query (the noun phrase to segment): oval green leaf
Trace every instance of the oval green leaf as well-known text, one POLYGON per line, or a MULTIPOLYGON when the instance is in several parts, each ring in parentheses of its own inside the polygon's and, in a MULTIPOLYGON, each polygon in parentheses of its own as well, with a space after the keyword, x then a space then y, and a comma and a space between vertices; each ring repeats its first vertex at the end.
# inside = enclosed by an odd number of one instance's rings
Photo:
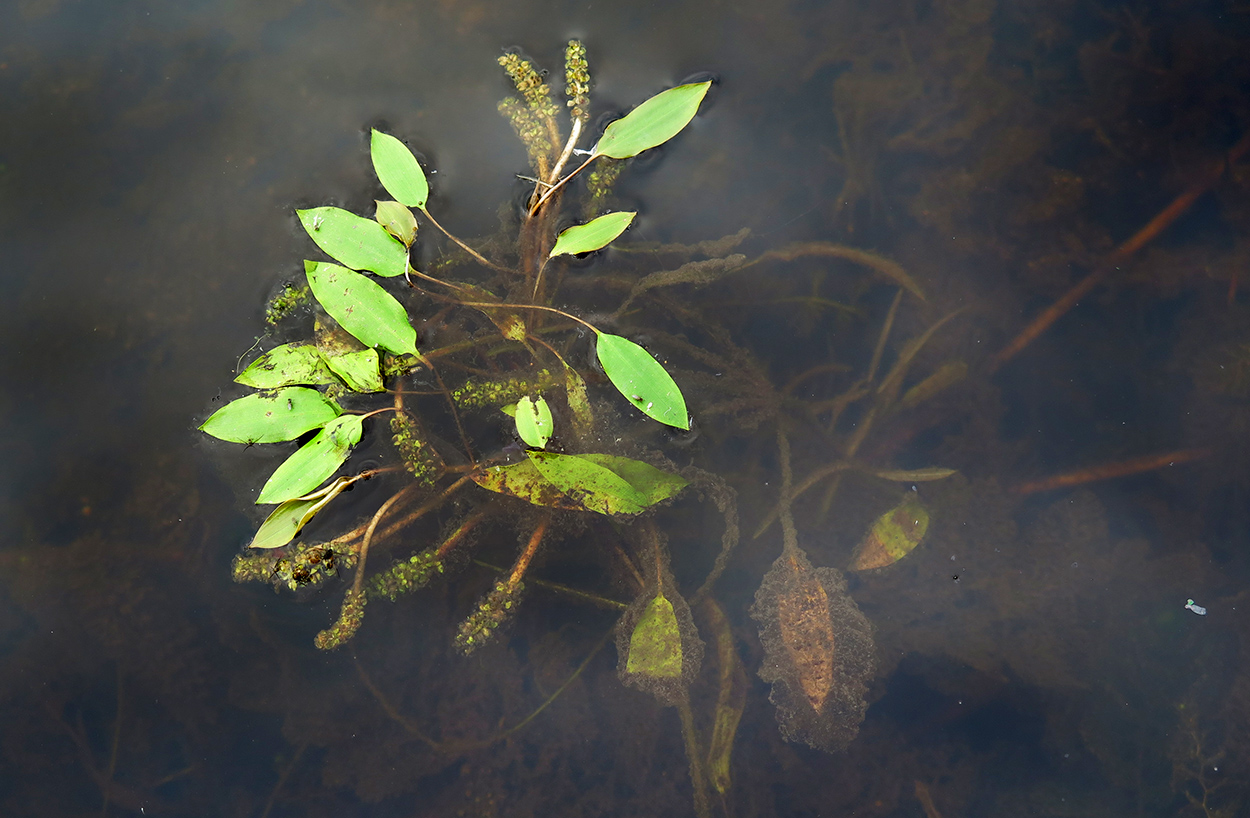
POLYGON ((384 388, 380 371, 380 360, 376 348, 344 353, 325 357, 329 368, 342 379, 351 390, 361 393, 382 392, 384 388))
POLYGON ((517 432, 524 442, 529 446, 541 449, 545 447, 553 430, 553 418, 547 402, 540 396, 536 401, 527 396, 519 400, 515 408, 515 421, 517 432))
POLYGON ((599 217, 585 224, 569 227, 560 233, 550 253, 549 258, 564 254, 573 255, 590 252, 603 248, 619 236, 633 222, 636 212, 612 212, 599 217))
POLYGON ((299 343, 290 343, 276 347, 260 356, 234 379, 237 383, 262 389, 267 389, 295 385, 333 384, 339 382, 314 345, 299 343))
POLYGON ((675 678, 682 675, 682 651, 680 630, 672 603, 660 592, 648 604, 638 621, 631 635, 626 669, 628 673, 637 673, 652 677, 675 678))
POLYGON ((546 452, 527 451, 527 455, 546 480, 587 509, 606 515, 619 514, 637 514, 649 505, 645 497, 633 488, 626 480, 607 468, 580 457, 546 452))
POLYGON ((317 245, 333 259, 354 270, 366 270, 387 278, 402 275, 408 270, 408 249, 391 235, 376 221, 364 218, 336 207, 322 207, 297 211, 302 224, 317 245))
POLYGON ((645 349, 622 337, 600 332, 596 340, 597 356, 610 381, 640 411, 659 422, 685 430, 689 429, 688 412, 680 390, 664 368, 645 349))
POLYGON ((341 411, 335 403, 316 390, 299 387, 288 387, 246 396, 231 402, 210 416, 199 428, 210 435, 226 441, 242 443, 268 443, 292 440, 313 429, 322 426, 338 417, 341 411))
POLYGON ((428 183, 426 177, 414 155, 399 139, 374 129, 371 135, 371 156, 374 168, 381 183, 394 199, 405 205, 424 210, 428 199, 428 183))
POLYGON ((416 334, 402 305, 373 280, 334 264, 306 261, 305 265, 311 290, 323 307, 342 327, 368 347, 379 347, 395 354, 416 354, 416 334))
POLYGON ((261 491, 256 504, 279 503, 300 497, 310 492, 326 480, 345 462, 354 446, 360 441, 364 415, 346 415, 327 423, 318 434, 293 454, 275 470, 261 491))
POLYGON ((415 217, 409 209, 398 202, 392 201, 375 201, 376 206, 375 219, 388 233, 403 243, 406 247, 410 247, 415 239, 418 228, 415 217))
POLYGON ((711 83, 707 82, 683 85, 665 91, 647 100, 624 117, 611 123, 591 152, 595 154, 618 159, 628 158, 666 142, 682 130, 693 118, 711 83))

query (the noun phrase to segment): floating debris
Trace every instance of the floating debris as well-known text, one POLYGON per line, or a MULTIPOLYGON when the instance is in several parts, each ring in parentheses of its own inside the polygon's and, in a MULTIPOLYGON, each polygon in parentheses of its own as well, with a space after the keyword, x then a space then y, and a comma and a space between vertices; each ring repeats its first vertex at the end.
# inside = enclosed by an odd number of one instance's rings
POLYGON ((1207 609, 1196 604, 1194 599, 1191 598, 1186 601, 1185 608, 1198 615, 1206 616, 1207 612, 1207 609))

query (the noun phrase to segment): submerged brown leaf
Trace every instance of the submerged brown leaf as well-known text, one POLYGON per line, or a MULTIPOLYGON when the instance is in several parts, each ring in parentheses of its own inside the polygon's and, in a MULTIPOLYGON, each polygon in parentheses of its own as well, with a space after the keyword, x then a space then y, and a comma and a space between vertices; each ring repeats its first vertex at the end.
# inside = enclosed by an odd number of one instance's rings
POLYGON ((816 578, 810 564, 804 559, 802 563, 791 557, 782 557, 787 564, 780 572, 781 587, 778 592, 777 605, 778 622, 782 641, 788 651, 799 684, 814 711, 820 711, 833 685, 835 642, 827 594, 816 578))
POLYGON ((758 675, 773 686, 770 695, 783 736, 788 740, 804 742, 816 748, 837 751, 845 748, 855 736, 867 706, 863 696, 875 666, 871 626, 847 593, 841 572, 830 568, 814 568, 800 548, 786 548, 765 576, 750 612, 760 627, 760 637, 766 654, 758 675))

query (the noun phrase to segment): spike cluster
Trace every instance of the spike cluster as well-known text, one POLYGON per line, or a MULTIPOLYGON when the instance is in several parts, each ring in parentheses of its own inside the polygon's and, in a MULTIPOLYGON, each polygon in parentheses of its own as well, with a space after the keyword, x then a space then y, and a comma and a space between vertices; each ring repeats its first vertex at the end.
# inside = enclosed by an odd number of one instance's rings
POLYGON ((434 576, 444 572, 444 562, 433 548, 412 556, 408 560, 396 562, 388 569, 370 578, 368 582, 367 593, 369 597, 383 597, 393 602, 402 595, 419 589, 427 585, 434 576))
POLYGON ((466 655, 489 641, 493 633, 510 618, 523 588, 523 583, 500 580, 480 602, 474 612, 460 625, 455 641, 457 647, 466 655))
POLYGON ((546 368, 527 378, 510 378, 494 380, 480 380, 468 382, 452 391, 452 398, 460 408, 502 407, 515 402, 524 396, 545 391, 557 382, 556 377, 546 368))
POLYGON ((590 79, 585 47, 579 40, 570 40, 566 48, 565 67, 567 106, 572 109, 571 113, 573 118, 584 123, 589 120, 589 99, 590 79))
POLYGON ((414 418, 406 413, 398 412, 393 415, 390 424, 393 434, 392 441, 403 462, 404 469, 412 474, 418 483, 425 486, 433 485, 442 474, 443 464, 440 457, 424 438, 421 428, 414 418))
POLYGON ((309 303, 311 298, 311 292, 307 286, 298 286, 288 283, 283 286, 282 290, 271 299, 266 306, 265 321, 267 325, 272 326, 277 324, 301 307, 309 303))
POLYGON ((514 53, 507 53, 497 60, 509 76, 522 99, 500 104, 500 110, 509 120, 526 146, 535 170, 542 178, 550 171, 553 158, 560 149, 562 139, 556 117, 560 110, 552 99, 551 90, 540 74, 529 61, 514 53))
POLYGON ((594 164, 587 175, 586 180, 587 198, 585 204, 585 218, 594 218, 607 208, 607 199, 612 195, 612 190, 624 167, 624 161, 612 159, 607 157, 599 157, 594 164))
POLYGON ((270 582, 276 590, 284 587, 292 591, 302 587, 317 587, 329 578, 337 575, 339 568, 349 569, 356 564, 356 554, 349 550, 339 551, 325 543, 297 543, 286 548, 265 551, 255 554, 242 554, 235 557, 232 566, 232 576, 234 581, 239 583, 251 581, 270 582))
POLYGON ((339 647, 352 637, 362 624, 367 597, 363 593, 359 594, 349 591, 345 597, 339 618, 331 627, 318 633, 314 641, 315 646, 322 650, 329 650, 339 647))

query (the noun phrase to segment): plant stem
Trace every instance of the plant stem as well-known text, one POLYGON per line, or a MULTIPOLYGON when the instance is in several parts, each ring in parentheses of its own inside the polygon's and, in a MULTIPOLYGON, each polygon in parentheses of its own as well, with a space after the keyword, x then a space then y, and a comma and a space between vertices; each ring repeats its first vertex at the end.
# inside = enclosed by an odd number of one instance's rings
POLYGON ((588 322, 561 310, 541 305, 511 304, 498 304, 486 302, 461 302, 461 306, 469 306, 479 308, 485 308, 532 309, 554 313, 578 322, 599 335, 601 331, 588 322))
POLYGON ((590 164, 594 159, 598 158, 599 154, 592 154, 585 162, 566 176, 549 188, 530 209, 528 215, 532 218, 545 202, 556 192, 570 179, 590 164))
MULTIPOLYGON (((481 263, 491 268, 501 272, 509 273, 514 272, 507 268, 491 262, 448 231, 436 220, 430 214, 426 208, 419 208, 424 216, 438 229, 470 255, 481 263)), ((420 277, 427 277, 422 274, 418 273, 420 277)), ((436 279, 429 279, 436 281, 436 279)))
POLYGON ((544 185, 550 186, 555 184, 557 178, 570 157, 580 137, 583 123, 580 119, 574 117, 570 136, 559 158, 544 185))
POLYGON ((550 515, 544 515, 535 528, 525 548, 517 560, 507 580, 507 593, 511 594, 515 591, 528 567, 536 553, 544 535, 550 519, 550 515))

